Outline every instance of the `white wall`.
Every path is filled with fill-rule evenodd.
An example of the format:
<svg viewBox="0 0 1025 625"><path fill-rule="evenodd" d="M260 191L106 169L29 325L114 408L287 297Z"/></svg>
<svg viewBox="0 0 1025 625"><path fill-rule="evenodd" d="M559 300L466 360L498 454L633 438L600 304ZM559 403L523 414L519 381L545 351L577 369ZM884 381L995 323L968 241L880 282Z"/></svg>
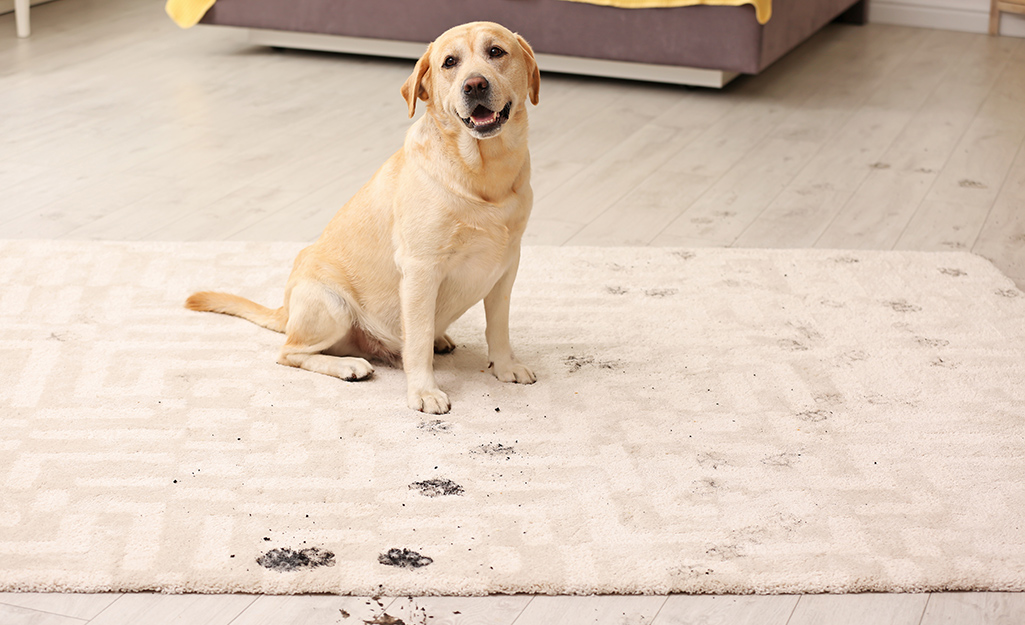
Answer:
<svg viewBox="0 0 1025 625"><path fill-rule="evenodd" d="M988 32L990 1L986 0L869 0L869 20L873 22L983 33ZM1021 37L1025 37L1025 16L1014 14L1004 13L1001 22L1001 34Z"/></svg>

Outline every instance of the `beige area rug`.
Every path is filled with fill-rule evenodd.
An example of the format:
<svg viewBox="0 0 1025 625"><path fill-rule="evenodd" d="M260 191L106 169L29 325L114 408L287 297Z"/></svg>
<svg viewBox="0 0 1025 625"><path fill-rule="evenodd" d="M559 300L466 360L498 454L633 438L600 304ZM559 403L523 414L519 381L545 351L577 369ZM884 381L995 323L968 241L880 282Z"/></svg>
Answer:
<svg viewBox="0 0 1025 625"><path fill-rule="evenodd" d="M236 318L185 311L182 300L196 288L224 288L276 306L297 244L0 242L0 586L0 590L163 591L378 594L589 593L761 593L1025 589L1025 296L983 259L965 254L806 251L535 248L526 250L514 295L513 343L540 378L534 386L503 385L487 373L481 310L474 309L451 329L458 350L437 358L438 377L455 404L452 413L436 418L406 409L402 372L381 365L371 381L351 383L274 364L281 336Z"/></svg>

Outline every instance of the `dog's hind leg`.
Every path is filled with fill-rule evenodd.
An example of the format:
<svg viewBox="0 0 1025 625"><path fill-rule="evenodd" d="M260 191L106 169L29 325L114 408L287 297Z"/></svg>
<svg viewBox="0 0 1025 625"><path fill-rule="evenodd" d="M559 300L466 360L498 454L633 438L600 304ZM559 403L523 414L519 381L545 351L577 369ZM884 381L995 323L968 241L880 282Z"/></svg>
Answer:
<svg viewBox="0 0 1025 625"><path fill-rule="evenodd" d="M355 317L349 305L343 298L316 282L304 281L295 285L289 295L289 315L285 330L286 341L281 350L278 363L352 381L366 378L373 373L373 366L361 357L328 355L322 352L331 349L335 352L344 351L354 329Z"/></svg>
<svg viewBox="0 0 1025 625"><path fill-rule="evenodd" d="M454 341L447 334L443 333L435 337L434 344L434 352L437 354L447 354L452 352L456 347Z"/></svg>

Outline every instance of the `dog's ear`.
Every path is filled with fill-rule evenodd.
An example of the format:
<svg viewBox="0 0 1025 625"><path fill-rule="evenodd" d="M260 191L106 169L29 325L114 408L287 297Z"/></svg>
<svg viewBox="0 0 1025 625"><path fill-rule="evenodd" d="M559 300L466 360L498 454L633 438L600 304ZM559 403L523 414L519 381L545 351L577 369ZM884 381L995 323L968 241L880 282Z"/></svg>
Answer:
<svg viewBox="0 0 1025 625"><path fill-rule="evenodd" d="M526 40L518 34L516 34L517 40L528 61L528 83L530 100L532 104L537 105L539 101L540 73L534 52Z"/></svg>
<svg viewBox="0 0 1025 625"><path fill-rule="evenodd" d="M407 103L409 112L409 117L412 118L415 112L416 102L418 98L424 101L428 101L430 97L429 88L430 85L429 80L431 44L429 45L422 57L418 60L411 75L407 79L401 87L401 94Z"/></svg>

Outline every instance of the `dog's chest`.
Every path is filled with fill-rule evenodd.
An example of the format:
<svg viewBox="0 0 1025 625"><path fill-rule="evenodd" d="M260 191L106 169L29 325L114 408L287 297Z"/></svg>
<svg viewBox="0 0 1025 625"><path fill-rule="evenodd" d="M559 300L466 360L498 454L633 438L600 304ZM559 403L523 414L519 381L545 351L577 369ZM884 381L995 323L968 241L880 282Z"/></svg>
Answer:
<svg viewBox="0 0 1025 625"><path fill-rule="evenodd" d="M529 210L519 204L520 198L515 204L469 213L454 221L446 262L439 302L452 301L456 308L467 308L483 298L509 268L516 257Z"/></svg>
<svg viewBox="0 0 1025 625"><path fill-rule="evenodd" d="M511 245L518 242L525 228L530 209L531 197L527 186L526 193L517 191L507 193L501 204L465 201L458 203L447 217L449 232L446 248L450 258L458 264L479 257L493 258Z"/></svg>
<svg viewBox="0 0 1025 625"><path fill-rule="evenodd" d="M513 258L508 249L501 254L467 254L462 256L459 262L450 264L439 288L436 311L437 319L442 326L446 326L487 295L509 267Z"/></svg>

